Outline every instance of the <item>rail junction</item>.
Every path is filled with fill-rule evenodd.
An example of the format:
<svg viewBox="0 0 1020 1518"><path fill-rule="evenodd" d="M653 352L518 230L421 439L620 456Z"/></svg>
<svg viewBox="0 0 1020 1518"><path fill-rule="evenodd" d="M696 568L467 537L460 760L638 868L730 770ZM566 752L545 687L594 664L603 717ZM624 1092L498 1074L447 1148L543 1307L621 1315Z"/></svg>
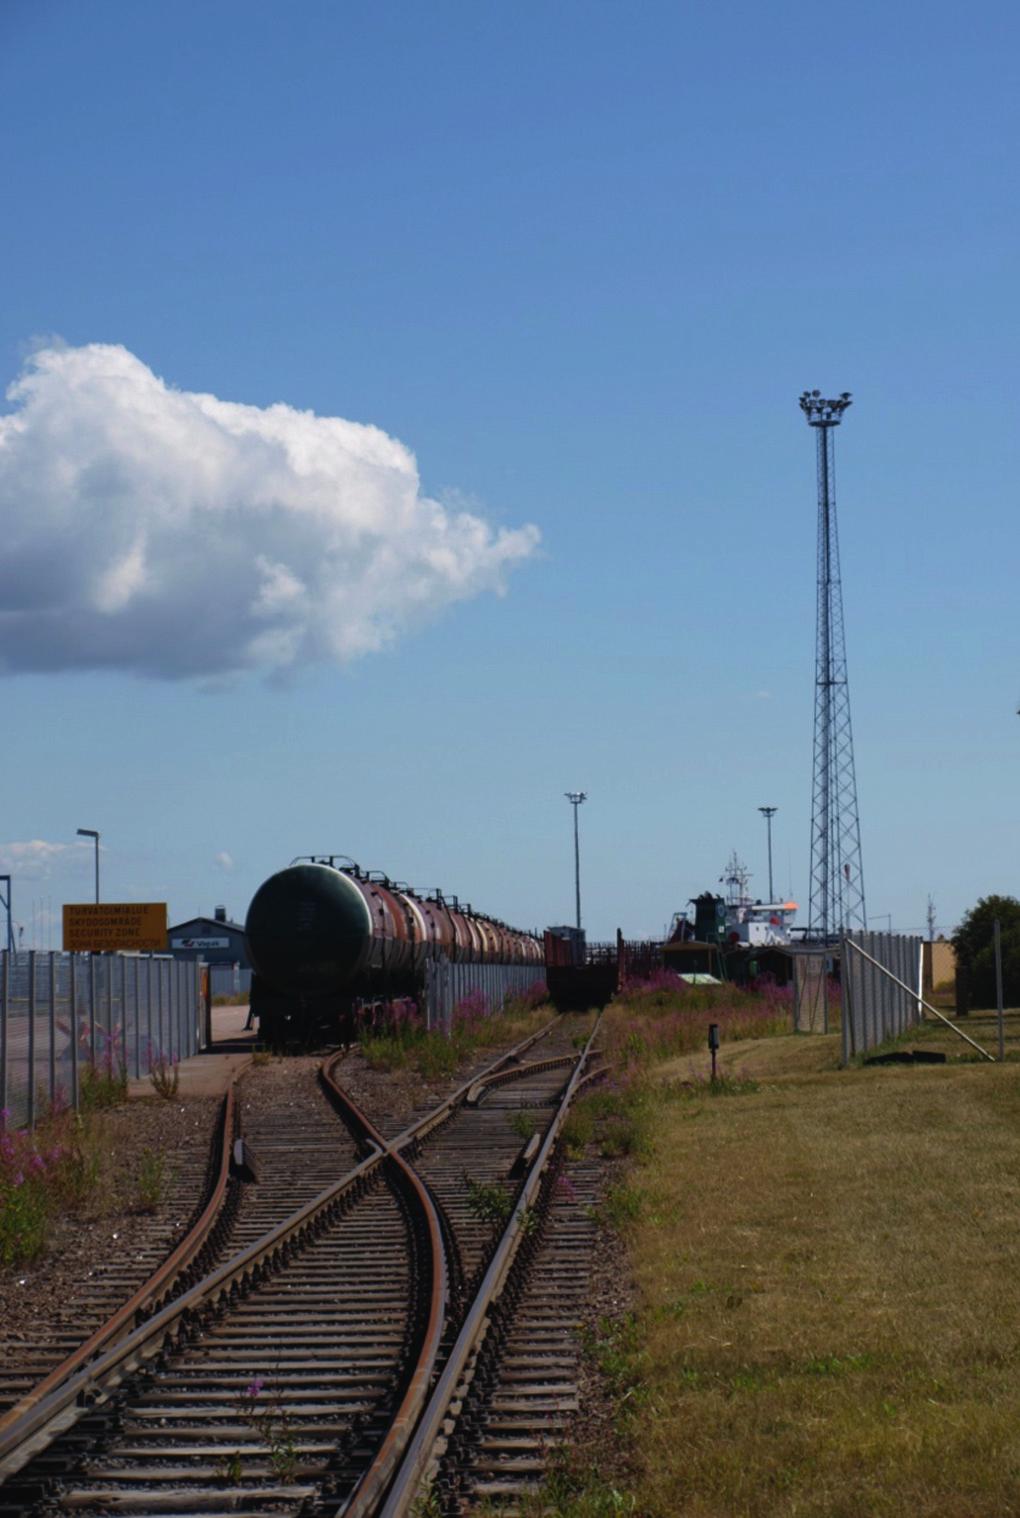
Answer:
<svg viewBox="0 0 1020 1518"><path fill-rule="evenodd" d="M384 1114L372 1120L342 1088L343 1056L324 1060L308 1101L241 1127L234 1093L225 1098L202 1216L153 1279L0 1419L0 1518L21 1514L223 1515L240 1513L393 1518L409 1513L460 1514L482 1499L509 1513L542 1476L546 1454L576 1405L577 1334L594 1222L581 1203L596 1200L594 1174L581 1168L569 1204L557 1183L562 1127L575 1094L600 1075L592 1034L579 1038L580 1019L561 1016L402 1129Z"/></svg>

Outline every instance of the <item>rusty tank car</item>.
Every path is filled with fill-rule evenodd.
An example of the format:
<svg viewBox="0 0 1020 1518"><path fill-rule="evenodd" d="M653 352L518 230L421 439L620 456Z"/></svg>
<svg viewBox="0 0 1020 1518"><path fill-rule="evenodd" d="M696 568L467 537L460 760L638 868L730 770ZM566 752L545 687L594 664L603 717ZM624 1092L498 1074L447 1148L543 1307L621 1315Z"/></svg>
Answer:
<svg viewBox="0 0 1020 1518"><path fill-rule="evenodd" d="M363 1007L402 998L421 999L428 959L443 958L455 963L533 965L540 977L545 956L541 942L436 891L419 891L376 872L366 872L341 855L305 856L268 878L256 892L246 918L246 935L253 970L251 1003L263 1039L275 1047L311 1043L335 1036L348 1038Z"/></svg>

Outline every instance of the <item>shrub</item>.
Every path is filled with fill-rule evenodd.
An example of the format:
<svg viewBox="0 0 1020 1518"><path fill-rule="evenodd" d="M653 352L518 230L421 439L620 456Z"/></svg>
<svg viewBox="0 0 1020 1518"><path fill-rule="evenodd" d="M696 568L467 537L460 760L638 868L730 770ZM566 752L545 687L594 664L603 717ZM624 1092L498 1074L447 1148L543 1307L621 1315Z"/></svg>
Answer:
<svg viewBox="0 0 1020 1518"><path fill-rule="evenodd" d="M451 1074L466 1059L487 1046L516 1041L541 1024L547 1013L541 1002L532 1006L530 998L545 983L536 983L524 998L509 999L499 1011L490 1011L484 992L476 991L463 998L454 1008L449 1036L441 1030L427 1030L419 1006L409 998L375 1005L362 1015L363 1032L360 1041L363 1054L373 1068L387 1070L411 1068L428 1078Z"/></svg>
<svg viewBox="0 0 1020 1518"><path fill-rule="evenodd" d="M0 1114L0 1264L7 1266L29 1262L44 1252L49 1220L56 1208L77 1193L81 1156L80 1146L73 1141L80 1119L57 1121L41 1125L35 1132L24 1130L10 1132L7 1127L9 1113L5 1108ZM60 1142L58 1134L69 1130L72 1143ZM93 1184L96 1176L89 1170Z"/></svg>
<svg viewBox="0 0 1020 1518"><path fill-rule="evenodd" d="M465 1171L463 1177L468 1196L468 1208L478 1220L494 1225L503 1223L508 1219L512 1206L512 1197L497 1183L486 1184L475 1180Z"/></svg>
<svg viewBox="0 0 1020 1518"><path fill-rule="evenodd" d="M150 1057L149 1074L150 1081L156 1094L163 1099L169 1101L177 1097L179 1086L179 1056L175 1054L169 1057L163 1053Z"/></svg>
<svg viewBox="0 0 1020 1518"><path fill-rule="evenodd" d="M691 986L670 971L660 971L647 978L628 983L610 1005L604 1024L604 1046L608 1055L625 1068L641 1067L705 1048L709 1023L718 1023L723 1042L788 1032L791 1027L789 991L766 981L757 989L743 989L732 986Z"/></svg>
<svg viewBox="0 0 1020 1518"><path fill-rule="evenodd" d="M167 1179L165 1156L147 1146L141 1150L136 1186L137 1194L134 1211L145 1213L155 1213L163 1199Z"/></svg>

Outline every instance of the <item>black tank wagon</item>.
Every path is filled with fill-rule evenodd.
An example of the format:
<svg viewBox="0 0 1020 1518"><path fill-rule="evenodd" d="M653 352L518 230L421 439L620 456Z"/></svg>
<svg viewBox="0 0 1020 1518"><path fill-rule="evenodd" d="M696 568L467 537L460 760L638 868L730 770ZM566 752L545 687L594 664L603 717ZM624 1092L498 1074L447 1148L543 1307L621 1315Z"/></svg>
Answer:
<svg viewBox="0 0 1020 1518"><path fill-rule="evenodd" d="M349 1037L360 1006L407 997L422 1002L428 960L441 958L456 963L532 966L540 979L545 956L541 942L438 892L420 892L376 872L365 872L341 855L302 857L266 880L252 899L245 926L253 971L251 998L264 1040L277 1047L335 1036Z"/></svg>

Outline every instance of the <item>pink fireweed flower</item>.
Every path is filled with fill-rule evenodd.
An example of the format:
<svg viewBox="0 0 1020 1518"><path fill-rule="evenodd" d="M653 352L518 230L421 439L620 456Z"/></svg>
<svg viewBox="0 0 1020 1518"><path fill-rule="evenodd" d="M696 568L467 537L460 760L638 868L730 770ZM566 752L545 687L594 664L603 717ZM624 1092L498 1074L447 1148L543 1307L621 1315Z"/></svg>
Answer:
<svg viewBox="0 0 1020 1518"><path fill-rule="evenodd" d="M243 1395L253 1400L259 1396L265 1385L265 1379L261 1377L255 1377L244 1390Z"/></svg>

